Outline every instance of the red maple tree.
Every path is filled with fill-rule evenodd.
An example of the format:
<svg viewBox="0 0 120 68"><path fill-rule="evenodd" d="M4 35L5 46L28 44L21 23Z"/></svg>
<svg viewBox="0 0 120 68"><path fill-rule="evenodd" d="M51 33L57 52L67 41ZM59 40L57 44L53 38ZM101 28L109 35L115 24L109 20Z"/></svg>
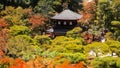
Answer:
<svg viewBox="0 0 120 68"><path fill-rule="evenodd" d="M44 25L46 19L44 17L37 15L31 15L29 19L29 23L31 24L31 28L34 28Z"/></svg>
<svg viewBox="0 0 120 68"><path fill-rule="evenodd" d="M3 54L3 50L4 52L6 48L6 44L9 36L9 30L7 28L8 24L7 23L4 19L0 19L0 52L2 56Z"/></svg>

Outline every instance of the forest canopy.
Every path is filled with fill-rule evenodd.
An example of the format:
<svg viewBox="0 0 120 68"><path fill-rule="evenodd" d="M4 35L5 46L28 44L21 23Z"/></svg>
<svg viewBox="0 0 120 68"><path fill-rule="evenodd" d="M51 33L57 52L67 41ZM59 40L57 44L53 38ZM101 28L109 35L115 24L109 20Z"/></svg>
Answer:
<svg viewBox="0 0 120 68"><path fill-rule="evenodd" d="M88 68L120 68L120 36L120 0L0 0L0 68ZM63 35L55 35L54 30L51 30L54 32L49 33L45 32L50 28L56 29L53 27L56 25L52 19L51 21L51 17L52 17L66 9L70 9L69 10L79 14L83 16L80 19L76 20L77 24L77 25L68 31ZM66 30L66 29L61 28L61 29ZM64 23L67 23L65 22L61 21ZM59 21L58 24L59 26Z"/></svg>

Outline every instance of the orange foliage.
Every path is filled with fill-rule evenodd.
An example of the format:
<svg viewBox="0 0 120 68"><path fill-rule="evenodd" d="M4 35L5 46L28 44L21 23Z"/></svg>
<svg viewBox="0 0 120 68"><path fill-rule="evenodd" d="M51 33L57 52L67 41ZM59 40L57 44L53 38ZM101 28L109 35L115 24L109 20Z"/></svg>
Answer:
<svg viewBox="0 0 120 68"><path fill-rule="evenodd" d="M3 19L1 19L0 22L0 28L1 26L0 31L0 57L1 59L3 54L4 54L6 47L7 40L9 36L9 32L8 29L4 28L2 28L7 26L9 25L5 24ZM4 51L4 52L3 53L3 51Z"/></svg>
<svg viewBox="0 0 120 68"><path fill-rule="evenodd" d="M87 25L90 24L91 20L93 20L95 16L96 8L96 3L94 1L88 2L87 5L86 5L83 7L84 11L82 19L81 17L79 21L78 20L79 23L85 25L83 24Z"/></svg>
<svg viewBox="0 0 120 68"><path fill-rule="evenodd" d="M67 60L66 60L61 64L57 64L55 68L70 68L71 66L70 67L70 62Z"/></svg>
<svg viewBox="0 0 120 68"><path fill-rule="evenodd" d="M43 58L38 56L35 60L29 60L31 61L27 62L28 68L54 68L54 62L52 60L46 59Z"/></svg>
<svg viewBox="0 0 120 68"><path fill-rule="evenodd" d="M63 63L59 64L55 64L53 61L49 60L45 61L46 60L40 57L38 57L34 60L29 60L31 61L27 62L28 66L28 68L85 68L84 63L85 62L81 62L76 64L72 64L67 60L66 59Z"/></svg>
<svg viewBox="0 0 120 68"><path fill-rule="evenodd" d="M76 64L74 68L85 68L84 62L80 62Z"/></svg>
<svg viewBox="0 0 120 68"><path fill-rule="evenodd" d="M41 26L44 24L45 18L38 15L31 15L31 17L29 19L29 23L33 24L32 25L31 28L33 28Z"/></svg>
<svg viewBox="0 0 120 68"><path fill-rule="evenodd" d="M37 57L36 59L28 61L29 62L26 62L23 60L19 58L18 58L14 60L8 57L4 57L6 58L2 58L0 61L0 64L5 65L7 64L9 68L85 68L84 62L76 63L77 64L72 64L67 60L66 60L62 63L58 64L54 63L55 62L49 59L46 59L45 57L45 59L41 57Z"/></svg>
<svg viewBox="0 0 120 68"><path fill-rule="evenodd" d="M44 68L44 65L42 59L43 61L43 58L38 56L33 62L34 62L34 68Z"/></svg>
<svg viewBox="0 0 120 68"><path fill-rule="evenodd" d="M32 13L32 9L28 8L23 10L25 14L31 15Z"/></svg>
<svg viewBox="0 0 120 68"><path fill-rule="evenodd" d="M0 56L4 55L3 54L3 51L1 49L0 51Z"/></svg>
<svg viewBox="0 0 120 68"><path fill-rule="evenodd" d="M54 68L54 64L55 66L54 61L51 61L48 66L48 68Z"/></svg>
<svg viewBox="0 0 120 68"><path fill-rule="evenodd" d="M84 19L89 18L92 16L92 15L88 13L84 13L82 18Z"/></svg>
<svg viewBox="0 0 120 68"><path fill-rule="evenodd" d="M9 37L9 33L8 29L4 28L5 29L1 29L0 34L0 49L2 54L2 50L3 52L7 47L6 46L7 40Z"/></svg>
<svg viewBox="0 0 120 68"><path fill-rule="evenodd" d="M0 19L0 27L7 27L8 25L4 19L2 19L4 18Z"/></svg>
<svg viewBox="0 0 120 68"><path fill-rule="evenodd" d="M93 17L94 17L93 14L88 13L84 13L82 18L79 18L81 19L77 22L80 22L82 24L89 24Z"/></svg>
<svg viewBox="0 0 120 68"><path fill-rule="evenodd" d="M34 68L34 60L29 60L31 61L27 62L28 68Z"/></svg>
<svg viewBox="0 0 120 68"><path fill-rule="evenodd" d="M6 57L1 59L0 60L0 64L10 63L11 59L12 58Z"/></svg>
<svg viewBox="0 0 120 68"><path fill-rule="evenodd" d="M15 59L15 60L9 57L5 57L1 59L0 60L0 64L2 65L6 65L10 68L28 68L28 67L25 61L21 59Z"/></svg>
<svg viewBox="0 0 120 68"><path fill-rule="evenodd" d="M54 67L57 68L85 68L84 62L81 62L76 64L72 64L67 60L65 60L62 64L58 64Z"/></svg>
<svg viewBox="0 0 120 68"><path fill-rule="evenodd" d="M19 59L15 59L14 62L14 64L9 67L11 68L27 68L27 66L26 62L21 59L17 58Z"/></svg>
<svg viewBox="0 0 120 68"><path fill-rule="evenodd" d="M94 37L93 38L93 34L86 33L81 37L83 37L87 44L88 44L92 42Z"/></svg>
<svg viewBox="0 0 120 68"><path fill-rule="evenodd" d="M87 13L92 13L90 12L96 11L96 6L95 8L96 3L93 1L89 2L84 8L84 11L85 9Z"/></svg>

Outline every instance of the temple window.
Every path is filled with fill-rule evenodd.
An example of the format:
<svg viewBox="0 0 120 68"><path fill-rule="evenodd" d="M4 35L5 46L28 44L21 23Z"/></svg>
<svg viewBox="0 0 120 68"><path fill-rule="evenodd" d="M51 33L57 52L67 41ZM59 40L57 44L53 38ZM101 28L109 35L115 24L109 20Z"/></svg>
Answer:
<svg viewBox="0 0 120 68"><path fill-rule="evenodd" d="M64 23L65 26L67 24L65 20Z"/></svg>
<svg viewBox="0 0 120 68"><path fill-rule="evenodd" d="M70 26L71 25L74 23L70 22Z"/></svg>
<svg viewBox="0 0 120 68"><path fill-rule="evenodd" d="M58 25L62 24L60 23L62 22L58 21Z"/></svg>

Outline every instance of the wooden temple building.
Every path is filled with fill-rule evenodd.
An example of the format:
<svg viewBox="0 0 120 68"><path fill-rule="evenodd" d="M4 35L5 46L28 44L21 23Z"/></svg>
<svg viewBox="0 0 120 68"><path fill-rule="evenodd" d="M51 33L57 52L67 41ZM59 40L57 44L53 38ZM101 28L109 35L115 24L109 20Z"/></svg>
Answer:
<svg viewBox="0 0 120 68"><path fill-rule="evenodd" d="M53 27L55 35L65 35L67 31L68 31L72 29L77 25L77 21L83 16L79 14L72 11L68 9L66 9L64 10L60 13L55 15L56 16L51 17L51 19L53 23Z"/></svg>

